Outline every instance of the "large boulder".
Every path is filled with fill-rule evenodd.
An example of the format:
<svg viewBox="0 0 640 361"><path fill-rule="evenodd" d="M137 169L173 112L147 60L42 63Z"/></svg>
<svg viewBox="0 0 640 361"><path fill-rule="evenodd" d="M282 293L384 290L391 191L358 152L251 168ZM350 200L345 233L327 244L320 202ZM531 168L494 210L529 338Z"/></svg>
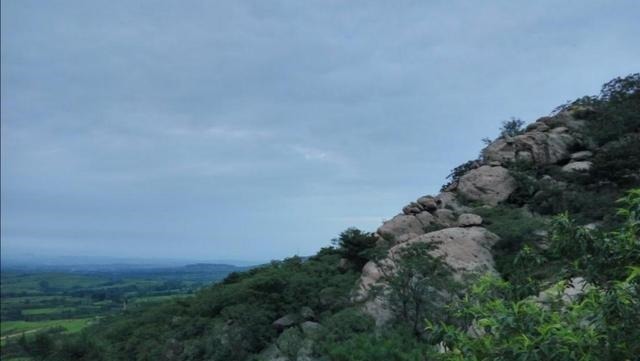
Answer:
<svg viewBox="0 0 640 361"><path fill-rule="evenodd" d="M483 220L481 216L475 214L467 213L466 213L459 215L457 223L461 227L479 226L482 224Z"/></svg>
<svg viewBox="0 0 640 361"><path fill-rule="evenodd" d="M590 161L577 161L569 163L562 167L562 171L569 173L584 173L588 172L591 168L592 166L592 162Z"/></svg>
<svg viewBox="0 0 640 361"><path fill-rule="evenodd" d="M468 172L460 178L457 191L466 198L474 201L478 201L493 206L507 199L516 188L516 183L514 179L506 168L499 166L494 167L485 165Z"/></svg>
<svg viewBox="0 0 640 361"><path fill-rule="evenodd" d="M576 139L569 133L565 127L554 128L551 132L532 131L510 138L500 138L493 142L483 150L483 156L486 162L491 162L495 161L505 163L512 162L518 160L530 161L540 165L554 164L567 159L571 156L570 150L576 143Z"/></svg>
<svg viewBox="0 0 640 361"><path fill-rule="evenodd" d="M439 205L443 208L452 210L456 212L465 212L469 210L469 208L461 204L458 200L455 192L448 191L444 191L439 194L435 197Z"/></svg>
<svg viewBox="0 0 640 361"><path fill-rule="evenodd" d="M423 209L430 212L434 211L438 208L438 204L437 200L433 197L431 196L423 196L418 199L417 202L419 204L423 207Z"/></svg>
<svg viewBox="0 0 640 361"><path fill-rule="evenodd" d="M292 314L288 314L276 320L272 323L272 325L276 330L281 331L282 331L287 328L293 326L297 323L296 315Z"/></svg>
<svg viewBox="0 0 640 361"><path fill-rule="evenodd" d="M527 127L525 133L511 137L502 137L489 144L483 151L483 156L486 163L497 162L506 163L518 160L530 161L540 165L554 164L569 159L571 155L570 150L576 145L584 142L581 135L585 122L574 118L570 112L562 112L554 116L541 118Z"/></svg>
<svg viewBox="0 0 640 361"><path fill-rule="evenodd" d="M490 248L499 240L498 236L482 227L452 227L428 233L414 238L404 243L396 245L389 250L387 258L381 261L389 265L393 269L392 261L401 249L415 243L436 243L436 248L430 252L435 256L444 256L444 260L455 272L457 276L461 276L465 273L482 271L495 272L493 259ZM365 291L378 282L383 276L383 272L375 262L370 261L363 267L360 283L360 288Z"/></svg>
<svg viewBox="0 0 640 361"><path fill-rule="evenodd" d="M383 298L376 297L371 299L370 292L375 286L384 289L384 272L393 272L395 266L394 261L402 248L415 243L436 243L436 248L429 253L435 256L443 256L444 261L453 269L455 278L462 279L464 275L473 272L487 272L496 273L490 248L499 240L498 236L482 227L472 227L466 228L454 227L428 233L414 238L406 242L392 247L388 252L388 256L377 264L371 260L364 266L359 283L359 288L355 297L355 301L365 301L363 310L376 320L376 324L381 325L387 322L392 316ZM385 271L378 266L383 264Z"/></svg>
<svg viewBox="0 0 640 361"><path fill-rule="evenodd" d="M588 150L584 150L571 154L571 156L570 157L572 161L583 161L588 159L592 157L594 153Z"/></svg>
<svg viewBox="0 0 640 361"><path fill-rule="evenodd" d="M424 233L424 228L426 225L421 222L421 219L413 215L400 214L385 222L378 228L377 233L386 240L395 243L405 241L413 237Z"/></svg>

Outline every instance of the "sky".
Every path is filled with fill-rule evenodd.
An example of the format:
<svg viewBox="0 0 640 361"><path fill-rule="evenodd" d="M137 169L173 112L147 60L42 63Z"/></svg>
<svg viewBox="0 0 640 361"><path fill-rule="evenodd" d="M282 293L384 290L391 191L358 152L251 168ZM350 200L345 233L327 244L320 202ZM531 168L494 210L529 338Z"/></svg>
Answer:
<svg viewBox="0 0 640 361"><path fill-rule="evenodd" d="M495 137L501 122L515 116L531 123L567 100L596 92L610 78L640 71L640 1L623 1L313 1L53 1L7 0L1 2L1 223L2 257L83 256L260 261L314 253L351 225L371 232L421 195L436 194L451 168L478 155L484 137Z"/></svg>

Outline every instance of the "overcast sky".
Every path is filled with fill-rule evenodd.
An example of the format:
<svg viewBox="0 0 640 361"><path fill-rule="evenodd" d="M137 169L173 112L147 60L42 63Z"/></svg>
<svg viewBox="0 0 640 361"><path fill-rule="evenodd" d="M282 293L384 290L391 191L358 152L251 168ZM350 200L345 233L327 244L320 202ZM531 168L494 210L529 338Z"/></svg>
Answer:
<svg viewBox="0 0 640 361"><path fill-rule="evenodd" d="M500 122L514 115L530 123L570 98L597 93L602 82L640 70L640 1L625 1L223 1L42 1L2 0L2 144L2 258L23 255L58 255L263 260L314 253L350 225L371 231L418 196L436 193L451 168L478 155L483 137L496 135Z"/></svg>

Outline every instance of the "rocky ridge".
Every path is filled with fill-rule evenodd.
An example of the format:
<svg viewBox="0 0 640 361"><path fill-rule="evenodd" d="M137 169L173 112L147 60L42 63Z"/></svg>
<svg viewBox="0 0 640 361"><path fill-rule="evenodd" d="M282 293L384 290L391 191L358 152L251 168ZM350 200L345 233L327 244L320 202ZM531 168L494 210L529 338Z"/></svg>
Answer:
<svg viewBox="0 0 640 361"><path fill-rule="evenodd" d="M516 181L506 166L515 162L529 162L537 166L560 165L564 172L587 172L591 165L590 159L593 155L594 146L586 142L582 132L586 121L579 119L579 112L569 109L552 116L541 118L526 127L524 133L514 136L503 136L493 141L482 151L481 156L465 174L439 194L423 196L403 207L401 213L384 222L375 232L380 244L389 246L387 257L377 264L371 260L364 266L355 299L365 301L364 309L375 318L378 324L384 323L389 317L382 300L368 297L373 286L385 287L381 280L380 262L388 264L393 262L394 256L400 248L413 243L432 243L437 245L431 253L435 256L444 256L444 260L454 271L458 279L468 272L496 272L491 247L499 240L498 236L484 228L481 216L470 213L469 202L486 207L493 207L508 200L517 187Z"/></svg>

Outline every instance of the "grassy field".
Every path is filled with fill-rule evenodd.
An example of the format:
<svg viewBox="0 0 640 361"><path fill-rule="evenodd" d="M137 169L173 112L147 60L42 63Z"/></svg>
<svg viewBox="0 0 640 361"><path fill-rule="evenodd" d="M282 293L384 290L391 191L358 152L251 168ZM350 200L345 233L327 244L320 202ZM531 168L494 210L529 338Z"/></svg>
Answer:
<svg viewBox="0 0 640 361"><path fill-rule="evenodd" d="M22 334L32 337L41 332L50 332L75 333L96 322L102 317L122 312L125 306L129 309L146 306L151 303L168 302L173 299L190 296L198 289L210 283L221 279L231 272L236 270L235 266L221 265L198 265L194 267L133 270L102 272L66 272L2 270L0 280L0 340L2 360L19 360L25 353L16 349L15 344Z"/></svg>
<svg viewBox="0 0 640 361"><path fill-rule="evenodd" d="M35 321L5 321L0 324L0 336L5 337L15 335L34 330L44 330L56 327L60 327L65 329L65 332L71 333L79 331L96 320L93 318L85 318L83 319L63 319L57 320Z"/></svg>

